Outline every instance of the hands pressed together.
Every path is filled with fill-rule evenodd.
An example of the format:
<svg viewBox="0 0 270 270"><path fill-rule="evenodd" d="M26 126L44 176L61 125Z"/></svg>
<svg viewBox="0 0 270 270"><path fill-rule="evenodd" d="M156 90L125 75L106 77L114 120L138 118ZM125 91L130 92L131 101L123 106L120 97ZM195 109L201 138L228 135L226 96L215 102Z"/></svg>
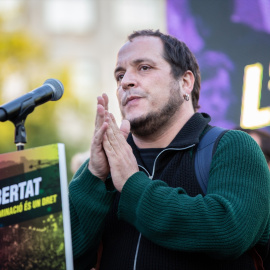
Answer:
<svg viewBox="0 0 270 270"><path fill-rule="evenodd" d="M97 110L94 135L91 146L89 166L88 167L92 174L104 181L105 181L110 171L113 182L116 189L121 192L125 183L130 176L139 171L136 159L129 144L125 142L130 130L130 124L128 120L123 120L120 128L119 129L113 115L108 112L108 97L106 94L102 94L102 96L97 98Z"/></svg>

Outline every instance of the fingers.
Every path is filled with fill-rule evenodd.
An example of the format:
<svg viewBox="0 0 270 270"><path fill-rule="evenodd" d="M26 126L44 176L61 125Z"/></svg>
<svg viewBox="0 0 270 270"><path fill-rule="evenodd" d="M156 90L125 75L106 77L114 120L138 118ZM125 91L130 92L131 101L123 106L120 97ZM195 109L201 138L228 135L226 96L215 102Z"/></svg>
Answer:
<svg viewBox="0 0 270 270"><path fill-rule="evenodd" d="M109 100L107 95L105 93L101 96L97 97L97 112L96 114L95 127L97 131L102 125L104 121L105 117L105 111L108 111L108 104Z"/></svg>
<svg viewBox="0 0 270 270"><path fill-rule="evenodd" d="M126 140L130 132L130 123L129 121L124 119L121 124L120 129L120 130L125 138Z"/></svg>
<svg viewBox="0 0 270 270"><path fill-rule="evenodd" d="M97 99L97 109L95 123L95 127L97 131L101 126L104 121L105 111L104 105L104 101L103 98L99 97Z"/></svg>
<svg viewBox="0 0 270 270"><path fill-rule="evenodd" d="M105 133L103 145L105 150L107 154L109 153L111 154L118 155L125 152L125 147L127 143L126 138L123 133L118 127L114 117L111 113L108 116L108 127ZM129 123L128 121L123 125L123 130L126 131L129 129Z"/></svg>
<svg viewBox="0 0 270 270"><path fill-rule="evenodd" d="M128 120L124 119L121 124L119 129L118 128L116 121L113 115L114 114L110 114L110 116L114 125L114 127L115 127L117 131L120 130L125 139L127 139L128 136L130 132L130 122Z"/></svg>
<svg viewBox="0 0 270 270"><path fill-rule="evenodd" d="M125 136L123 135L123 131L126 132L129 130L129 122L125 121L122 125L122 131L118 128L115 120L112 114L109 114L108 127L103 137L103 148L105 151L108 161L113 182L116 189L121 193L123 186L127 180L131 175L135 173L139 170L136 159L130 146L127 142Z"/></svg>
<svg viewBox="0 0 270 270"><path fill-rule="evenodd" d="M111 128L113 136L111 136L111 138L115 138L118 140L116 141L121 141L125 137L121 131L118 127L118 126L114 117L113 114L110 113L109 116L110 120L109 118L109 128ZM126 125L128 125L127 123ZM128 128L127 126L126 128Z"/></svg>
<svg viewBox="0 0 270 270"><path fill-rule="evenodd" d="M116 153L120 146L119 141L119 135L123 136L122 135L119 130L115 122L112 118L111 113L109 116L108 123L108 127L104 136L104 145L105 151L113 152Z"/></svg>
<svg viewBox="0 0 270 270"><path fill-rule="evenodd" d="M103 139L105 134L108 127L108 117L109 116L105 117L105 120L101 126L94 134L94 136L92 140L90 154L90 160L88 166L88 167L92 174L104 181L106 178L108 174L109 170L109 166L108 161L103 148Z"/></svg>
<svg viewBox="0 0 270 270"><path fill-rule="evenodd" d="M123 120L123 121L119 130L115 119L113 114L108 113L108 105L109 101L108 97L105 93L97 98L97 110L95 128L95 134L92 145L93 149L103 150L102 148L107 144L107 150L111 151L113 148L117 149L121 149L122 144L125 143L127 138L130 131L130 124L128 120ZM106 141L104 145L104 139Z"/></svg>
<svg viewBox="0 0 270 270"><path fill-rule="evenodd" d="M101 97L100 95L97 99L97 111L95 125L96 131L101 127L105 120L105 112L108 111L108 107L109 99L107 95L108 94L103 93ZM126 140L130 131L130 124L128 120L123 120L120 127L120 131L121 131ZM113 128L114 132L118 132L119 129L118 129L116 121L113 115L111 114L110 113L110 117L113 123Z"/></svg>
<svg viewBox="0 0 270 270"><path fill-rule="evenodd" d="M96 146L101 146L103 141L103 138L105 133L108 128L108 121L104 121L104 122L100 128L95 134L94 138L93 139L93 144Z"/></svg>
<svg viewBox="0 0 270 270"><path fill-rule="evenodd" d="M104 93L103 92L102 97L104 101L104 106L105 110L109 111L108 110L108 105L109 101L108 97L106 93Z"/></svg>
<svg viewBox="0 0 270 270"><path fill-rule="evenodd" d="M92 138L91 152L96 151L102 151L102 147L103 141L104 136L109 126L109 113L106 111L104 111L103 120L104 118L103 122L99 128L98 129L96 124L96 128L93 139Z"/></svg>
<svg viewBox="0 0 270 270"><path fill-rule="evenodd" d="M103 147L103 139L105 134L108 127L108 123L106 122L104 122L100 129L96 132L92 140L90 154L90 161L93 161L96 156L103 153L104 152Z"/></svg>

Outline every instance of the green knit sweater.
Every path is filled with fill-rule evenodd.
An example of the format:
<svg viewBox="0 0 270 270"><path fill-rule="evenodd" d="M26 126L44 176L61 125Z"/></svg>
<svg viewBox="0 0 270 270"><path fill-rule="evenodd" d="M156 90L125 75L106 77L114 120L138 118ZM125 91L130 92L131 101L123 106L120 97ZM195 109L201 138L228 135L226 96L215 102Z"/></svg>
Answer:
<svg viewBox="0 0 270 270"><path fill-rule="evenodd" d="M211 164L210 174L206 196L198 195L194 197L188 196L183 188L171 188L161 180L152 181L144 172L137 172L128 179L122 191L118 208L118 218L131 224L146 237L155 243L170 249L189 252L199 251L223 259L233 259L238 257L257 243L264 244L269 240L270 220L270 175L268 167L260 148L250 136L240 131L228 131L220 140ZM113 202L116 191L107 187L101 180L91 174L87 167L88 161L86 161L75 175L70 185L70 204L73 248L75 262L78 261L82 269L87 265L94 266L96 258L96 251L101 239L105 218ZM88 255L92 253L92 259Z"/></svg>

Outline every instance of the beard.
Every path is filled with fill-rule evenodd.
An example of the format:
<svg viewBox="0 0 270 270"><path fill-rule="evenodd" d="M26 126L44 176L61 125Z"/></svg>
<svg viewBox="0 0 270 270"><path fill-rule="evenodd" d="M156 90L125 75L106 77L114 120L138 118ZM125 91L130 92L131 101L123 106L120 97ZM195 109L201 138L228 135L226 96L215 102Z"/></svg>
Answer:
<svg viewBox="0 0 270 270"><path fill-rule="evenodd" d="M179 83L173 82L171 86L170 93L170 97L168 101L157 111L148 113L146 116L139 117L134 119L130 121L131 129L130 131L135 135L142 137L151 135L157 132L169 124L171 117L177 112L184 101L183 97L181 97L180 92L180 88Z"/></svg>

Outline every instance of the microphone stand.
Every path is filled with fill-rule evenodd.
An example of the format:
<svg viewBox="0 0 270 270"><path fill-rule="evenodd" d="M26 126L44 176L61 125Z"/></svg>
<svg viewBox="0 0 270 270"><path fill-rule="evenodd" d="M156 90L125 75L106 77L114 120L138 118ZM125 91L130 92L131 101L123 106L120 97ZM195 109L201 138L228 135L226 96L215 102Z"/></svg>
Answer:
<svg viewBox="0 0 270 270"><path fill-rule="evenodd" d="M18 151L24 150L24 146L26 142L26 130L24 125L25 123L25 119L21 119L23 120L15 121L13 122L15 126L15 136L14 143L16 144L17 150Z"/></svg>
<svg viewBox="0 0 270 270"><path fill-rule="evenodd" d="M15 128L15 134L14 143L16 144L17 150L18 151L24 150L24 146L26 143L26 135L25 122L27 115L34 111L35 107L35 103L33 99L30 98L30 99L25 100L24 103L28 105L22 110L20 112L16 117L10 120L14 124Z"/></svg>

